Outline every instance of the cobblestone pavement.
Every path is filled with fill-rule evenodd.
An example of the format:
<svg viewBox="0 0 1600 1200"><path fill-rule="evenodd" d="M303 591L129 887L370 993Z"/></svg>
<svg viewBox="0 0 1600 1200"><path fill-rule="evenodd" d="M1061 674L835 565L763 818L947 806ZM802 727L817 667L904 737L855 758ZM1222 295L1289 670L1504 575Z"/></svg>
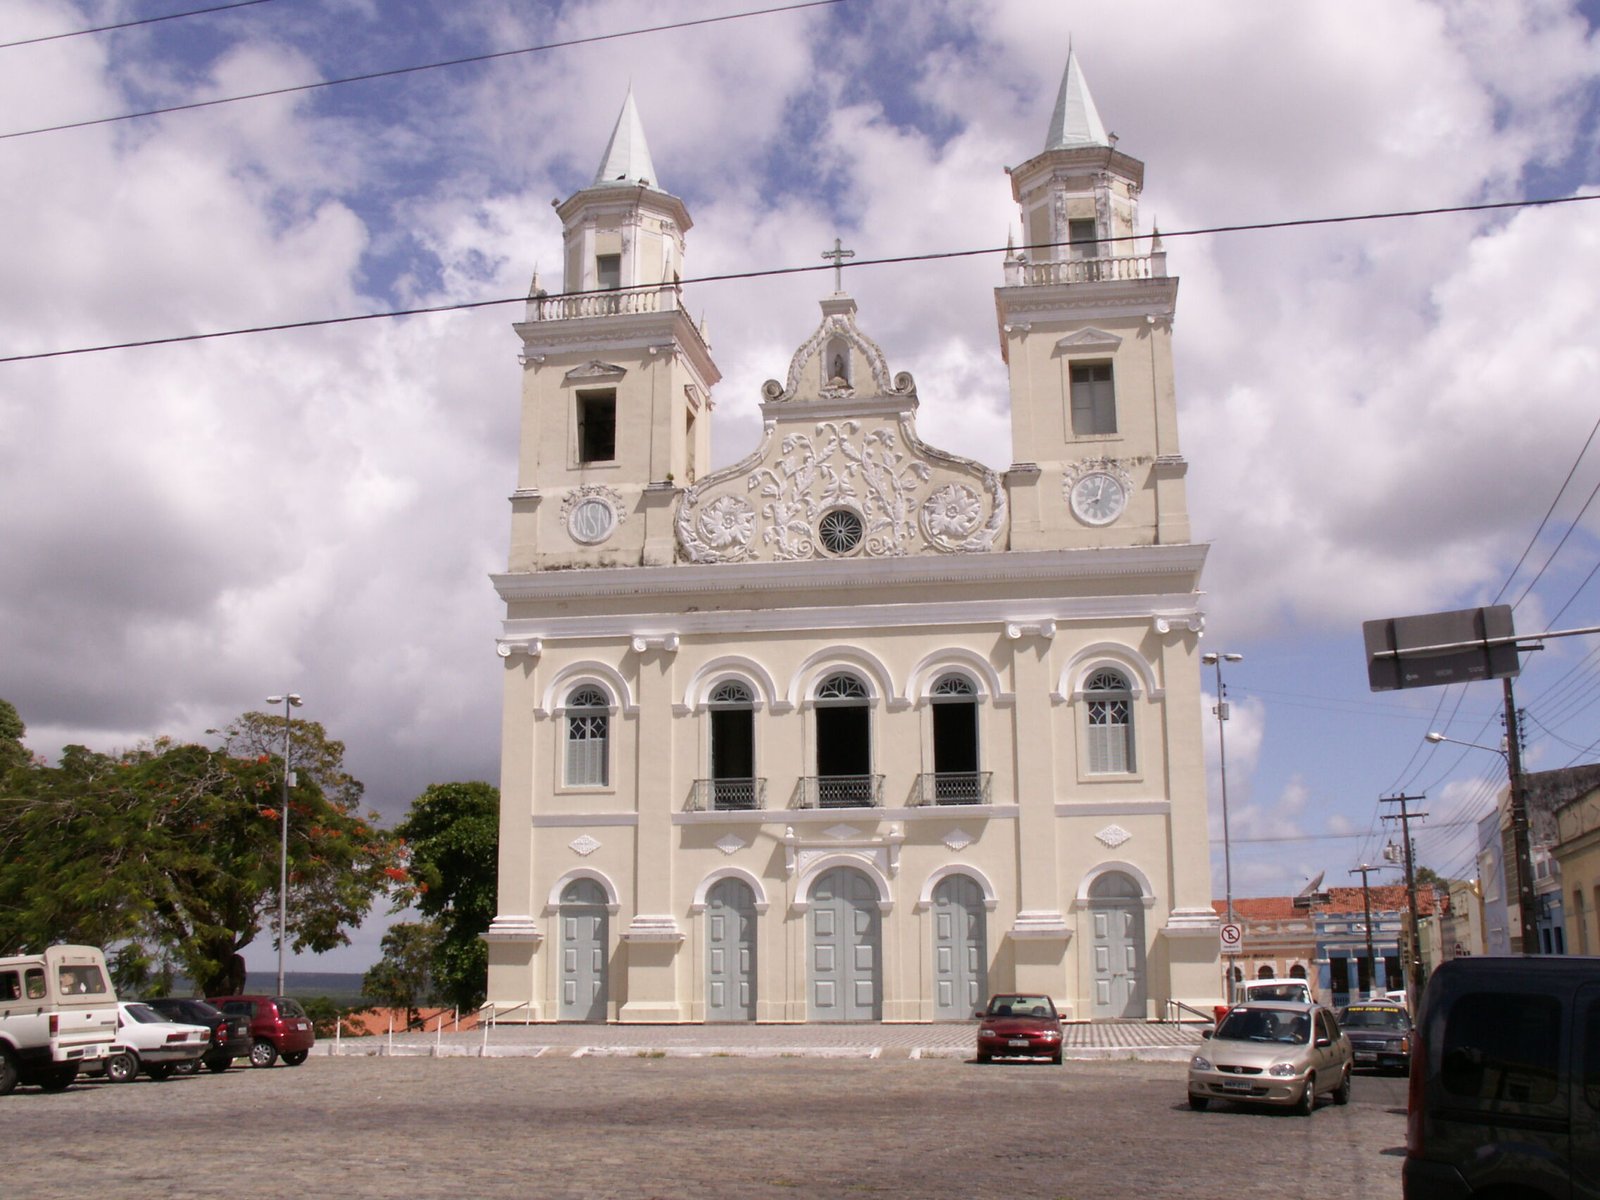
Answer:
<svg viewBox="0 0 1600 1200"><path fill-rule="evenodd" d="M1136 1061L979 1065L957 1059L693 1058L630 1055L531 1058L326 1056L304 1064L117 1085L90 1081L53 1096L27 1086L0 1100L0 1195L25 1200L75 1197L258 1200L339 1196L342 1200L567 1197L720 1200L724 1198L891 1196L1081 1200L1109 1195L1200 1200L1313 1195L1320 1200L1399 1200L1405 1080L1359 1078L1349 1106L1322 1105L1312 1117L1220 1107L1194 1114L1184 1102L1183 1064Z"/></svg>
<svg viewBox="0 0 1600 1200"><path fill-rule="evenodd" d="M639 1054L761 1057L966 1058L974 1046L974 1022L941 1024L674 1025L500 1024L488 1030L416 1032L319 1042L318 1053L349 1055L521 1056ZM1141 1022L1064 1024L1063 1055L1076 1060L1135 1058L1151 1061L1186 1062L1199 1042L1202 1025Z"/></svg>

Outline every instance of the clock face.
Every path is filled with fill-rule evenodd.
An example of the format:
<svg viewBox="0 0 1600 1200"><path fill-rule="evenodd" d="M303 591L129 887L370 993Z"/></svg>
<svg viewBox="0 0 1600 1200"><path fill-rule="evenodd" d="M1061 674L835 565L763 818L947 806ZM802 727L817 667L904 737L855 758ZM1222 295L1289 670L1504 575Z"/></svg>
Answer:
<svg viewBox="0 0 1600 1200"><path fill-rule="evenodd" d="M1122 484L1111 475L1103 472L1092 472L1077 481L1071 491L1071 508L1081 521L1093 525L1103 525L1111 523L1124 511L1128 496Z"/></svg>

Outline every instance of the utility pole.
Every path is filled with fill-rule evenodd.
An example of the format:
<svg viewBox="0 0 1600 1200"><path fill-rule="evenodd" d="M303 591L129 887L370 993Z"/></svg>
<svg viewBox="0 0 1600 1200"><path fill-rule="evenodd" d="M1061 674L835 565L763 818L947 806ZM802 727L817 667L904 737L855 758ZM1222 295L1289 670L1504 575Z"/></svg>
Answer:
<svg viewBox="0 0 1600 1200"><path fill-rule="evenodd" d="M1383 814L1383 820L1398 820L1401 824L1404 861L1410 923L1410 975L1415 997L1420 997L1424 983L1420 947L1420 932L1412 844L1409 828L1409 820L1427 816L1427 814L1411 812L1407 807L1408 803L1422 801L1426 797L1401 795L1380 798L1380 803L1396 803L1401 807L1398 814Z"/></svg>
<svg viewBox="0 0 1600 1200"><path fill-rule="evenodd" d="M1368 875L1373 871L1381 869L1364 863L1359 867L1349 871L1351 875L1360 874L1363 881L1362 885L1364 905L1367 959L1368 963L1368 987L1369 995L1376 990L1376 964L1372 928L1372 911Z"/></svg>
<svg viewBox="0 0 1600 1200"><path fill-rule="evenodd" d="M1519 917L1520 952L1524 954L1539 954L1540 948L1537 926L1538 910L1532 868L1528 809L1521 759L1521 735L1512 682L1510 676L1503 678L1506 738L1506 758L1509 776L1509 804L1516 864Z"/></svg>

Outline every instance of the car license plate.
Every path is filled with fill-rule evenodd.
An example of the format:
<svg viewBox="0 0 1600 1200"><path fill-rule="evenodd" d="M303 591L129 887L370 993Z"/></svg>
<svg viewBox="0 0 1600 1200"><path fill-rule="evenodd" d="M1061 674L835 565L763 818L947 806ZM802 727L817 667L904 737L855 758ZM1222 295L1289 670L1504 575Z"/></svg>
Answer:
<svg viewBox="0 0 1600 1200"><path fill-rule="evenodd" d="M1251 1090L1252 1085L1247 1081L1224 1080L1222 1084L1225 1090L1234 1091L1247 1091Z"/></svg>
<svg viewBox="0 0 1600 1200"><path fill-rule="evenodd" d="M1025 1047L1029 1045L1028 1039L1024 1038L1013 1038L1009 1040L1008 1045L1012 1047Z"/></svg>

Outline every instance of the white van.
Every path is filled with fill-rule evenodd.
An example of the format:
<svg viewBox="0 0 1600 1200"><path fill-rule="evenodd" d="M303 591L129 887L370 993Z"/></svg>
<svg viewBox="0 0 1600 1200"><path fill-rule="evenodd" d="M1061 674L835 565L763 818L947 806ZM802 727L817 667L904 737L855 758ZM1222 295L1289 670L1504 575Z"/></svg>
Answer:
<svg viewBox="0 0 1600 1200"><path fill-rule="evenodd" d="M1291 978L1267 978L1240 981L1236 986L1237 994L1236 1004L1256 1001L1282 1001L1298 1003L1314 1003L1307 980Z"/></svg>
<svg viewBox="0 0 1600 1200"><path fill-rule="evenodd" d="M61 1091L74 1081L81 1065L108 1057L117 1032L117 1004L100 948L58 944L39 954L0 958L0 1096L12 1091L19 1082L36 1084L47 1091Z"/></svg>

